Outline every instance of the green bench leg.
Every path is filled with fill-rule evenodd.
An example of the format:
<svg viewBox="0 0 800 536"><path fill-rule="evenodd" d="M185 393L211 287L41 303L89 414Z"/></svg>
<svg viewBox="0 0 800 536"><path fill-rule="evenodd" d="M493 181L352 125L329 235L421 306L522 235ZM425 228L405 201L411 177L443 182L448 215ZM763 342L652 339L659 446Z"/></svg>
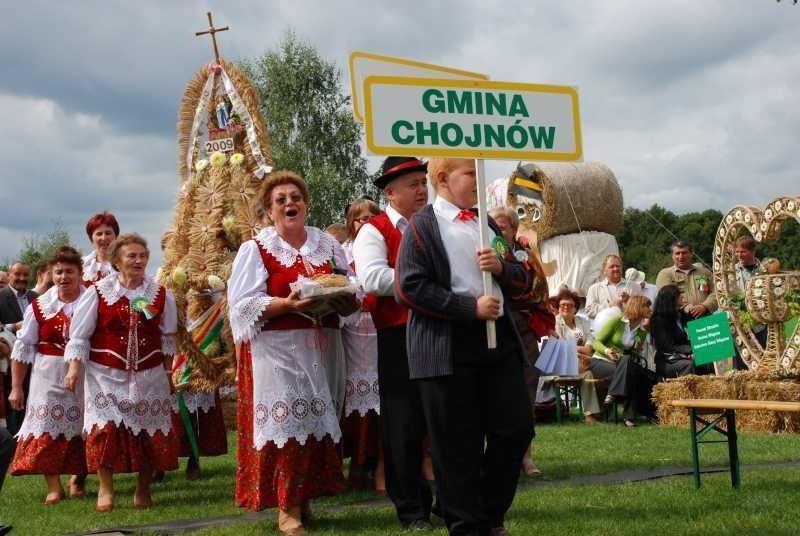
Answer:
<svg viewBox="0 0 800 536"><path fill-rule="evenodd" d="M738 453L738 441L735 420L735 411L731 409L725 410L714 419L710 421L703 419L698 419L696 409L689 408L690 431L693 463L693 477L696 490L700 488L699 443L713 443L726 442L728 446L729 466L732 486L738 489L741 483ZM716 431L724 437L725 441L702 441L703 436L712 431ZM717 425L724 416L727 426L725 431ZM697 426L698 420L704 425L698 432Z"/></svg>
<svg viewBox="0 0 800 536"><path fill-rule="evenodd" d="M696 428L696 411L690 408L689 411L691 447L692 447L693 471L693 476L695 488L699 489L701 485L700 479L699 458L698 440Z"/></svg>
<svg viewBox="0 0 800 536"><path fill-rule="evenodd" d="M731 482L733 487L738 489L740 486L740 470L738 454L738 444L734 410L726 410L727 433Z"/></svg>

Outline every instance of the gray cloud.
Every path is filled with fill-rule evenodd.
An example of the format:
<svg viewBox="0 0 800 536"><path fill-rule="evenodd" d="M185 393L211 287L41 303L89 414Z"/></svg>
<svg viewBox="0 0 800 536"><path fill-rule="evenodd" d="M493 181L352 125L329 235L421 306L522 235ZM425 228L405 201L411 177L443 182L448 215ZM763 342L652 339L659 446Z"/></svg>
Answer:
<svg viewBox="0 0 800 536"><path fill-rule="evenodd" d="M778 194L797 193L796 134L800 129L800 115L794 97L800 82L800 57L794 33L800 9L786 2L736 0L649 2L625 0L592 3L497 1L324 2L202 1L142 2L24 2L5 12L0 22L0 105L5 117L0 123L0 207L0 260L17 254L24 234L47 232L59 220L80 247L89 247L82 230L87 216L104 208L116 212L125 230L139 230L156 246L171 217L178 181L175 169L175 119L184 85L211 56L209 40L194 38L194 31L206 27L205 11L214 10L215 23L233 28L218 37L226 58L256 57L275 46L290 28L342 68L344 89L349 92L347 57L352 50L366 50L483 72L498 80L571 84L579 87L585 159L603 161L614 170L624 190L625 205L646 208L655 202L678 213L715 208L724 211L738 203L761 205ZM486 162L489 178L506 176L515 162ZM369 158L370 169L376 169L381 158Z"/></svg>

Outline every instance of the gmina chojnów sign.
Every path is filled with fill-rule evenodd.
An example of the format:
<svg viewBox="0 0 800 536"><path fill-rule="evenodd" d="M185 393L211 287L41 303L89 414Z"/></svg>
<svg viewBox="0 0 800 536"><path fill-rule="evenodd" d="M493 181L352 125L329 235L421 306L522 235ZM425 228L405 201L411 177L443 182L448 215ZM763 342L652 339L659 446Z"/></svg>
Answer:
<svg viewBox="0 0 800 536"><path fill-rule="evenodd" d="M577 161L582 159L582 145L577 90L568 86L481 81L378 76L369 76L364 81L366 141L370 152L377 154L441 156L533 160Z"/></svg>

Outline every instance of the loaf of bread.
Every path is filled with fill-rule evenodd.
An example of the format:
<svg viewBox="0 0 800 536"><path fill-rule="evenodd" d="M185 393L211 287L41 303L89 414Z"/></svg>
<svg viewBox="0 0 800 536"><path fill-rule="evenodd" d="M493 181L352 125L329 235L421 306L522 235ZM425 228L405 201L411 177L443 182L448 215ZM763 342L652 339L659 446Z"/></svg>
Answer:
<svg viewBox="0 0 800 536"><path fill-rule="evenodd" d="M311 279L323 287L328 288L346 287L350 284L348 279L346 276L338 274L317 274L311 277Z"/></svg>

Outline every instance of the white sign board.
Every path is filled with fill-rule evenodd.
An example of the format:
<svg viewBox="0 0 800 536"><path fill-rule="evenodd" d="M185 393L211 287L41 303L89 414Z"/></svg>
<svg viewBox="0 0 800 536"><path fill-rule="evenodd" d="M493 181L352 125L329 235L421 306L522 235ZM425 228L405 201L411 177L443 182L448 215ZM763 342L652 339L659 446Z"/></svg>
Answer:
<svg viewBox="0 0 800 536"><path fill-rule="evenodd" d="M373 75L415 77L425 77L447 79L465 79L488 80L488 75L466 71L413 60L388 56L362 51L353 51L349 57L349 68L354 115L359 122L364 122L364 114L363 83L366 78Z"/></svg>
<svg viewBox="0 0 800 536"><path fill-rule="evenodd" d="M582 144L577 90L573 87L541 84L380 76L369 76L364 83L366 141L369 152L380 155L439 156L492 159L575 161L582 159Z"/></svg>
<svg viewBox="0 0 800 536"><path fill-rule="evenodd" d="M207 140L205 144L205 150L207 154L211 154L213 152L230 152L234 150L234 140L231 136L231 138L224 138L211 140Z"/></svg>

